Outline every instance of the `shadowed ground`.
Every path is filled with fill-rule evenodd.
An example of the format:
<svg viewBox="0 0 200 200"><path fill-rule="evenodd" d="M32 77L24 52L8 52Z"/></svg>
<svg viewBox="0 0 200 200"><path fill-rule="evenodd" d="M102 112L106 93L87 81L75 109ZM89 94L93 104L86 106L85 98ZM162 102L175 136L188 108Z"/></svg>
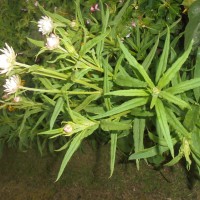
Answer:
<svg viewBox="0 0 200 200"><path fill-rule="evenodd" d="M60 181L54 183L62 160L63 154L48 155L41 157L37 152L30 150L25 153L20 152L10 149L5 150L3 156L0 160L0 200L135 200L188 200L196 200L200 199L200 184L197 180L191 190L187 187L192 185L189 183L184 169L179 164L172 168L165 168L158 171L152 169L152 167L146 165L145 163L141 164L140 172L139 170L138 172L134 163L125 163L117 162L114 174L111 179L109 177L109 146L106 145L94 150L86 141L80 150L78 150L69 163Z"/></svg>

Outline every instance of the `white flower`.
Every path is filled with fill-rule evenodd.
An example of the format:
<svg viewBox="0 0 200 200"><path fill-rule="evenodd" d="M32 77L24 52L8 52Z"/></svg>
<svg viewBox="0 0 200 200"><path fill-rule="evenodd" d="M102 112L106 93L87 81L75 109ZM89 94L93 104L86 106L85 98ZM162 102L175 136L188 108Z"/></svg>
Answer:
<svg viewBox="0 0 200 200"><path fill-rule="evenodd" d="M51 33L53 29L53 22L51 18L46 16L43 16L42 19L41 18L38 22L39 32L42 32L43 35L47 35Z"/></svg>
<svg viewBox="0 0 200 200"><path fill-rule="evenodd" d="M16 55L12 47L9 47L7 43L5 44L6 46L6 48L0 49L0 50L3 54L0 55L0 74L8 73L9 72L13 69L13 65L15 64L16 59Z"/></svg>
<svg viewBox="0 0 200 200"><path fill-rule="evenodd" d="M47 38L46 47L50 50L52 50L58 47L60 42L59 39L59 37L53 34L51 34L50 37Z"/></svg>
<svg viewBox="0 0 200 200"><path fill-rule="evenodd" d="M10 77L11 78L6 79L6 83L2 86L5 88L4 91L5 92L8 94L16 93L19 88L21 85L21 80L19 76L18 75L14 75Z"/></svg>

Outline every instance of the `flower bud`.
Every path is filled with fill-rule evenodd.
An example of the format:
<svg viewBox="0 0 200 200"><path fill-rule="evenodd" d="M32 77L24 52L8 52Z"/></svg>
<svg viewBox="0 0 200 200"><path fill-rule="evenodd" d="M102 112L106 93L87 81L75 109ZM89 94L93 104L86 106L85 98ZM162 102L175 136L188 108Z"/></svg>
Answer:
<svg viewBox="0 0 200 200"><path fill-rule="evenodd" d="M58 48L60 42L59 37L53 34L52 34L47 38L46 47L50 50L52 50Z"/></svg>
<svg viewBox="0 0 200 200"><path fill-rule="evenodd" d="M66 124L63 128L64 132L67 133L71 133L73 130L72 126L70 124Z"/></svg>
<svg viewBox="0 0 200 200"><path fill-rule="evenodd" d="M20 102L21 98L22 97L17 96L15 98L14 96L13 102L17 103Z"/></svg>

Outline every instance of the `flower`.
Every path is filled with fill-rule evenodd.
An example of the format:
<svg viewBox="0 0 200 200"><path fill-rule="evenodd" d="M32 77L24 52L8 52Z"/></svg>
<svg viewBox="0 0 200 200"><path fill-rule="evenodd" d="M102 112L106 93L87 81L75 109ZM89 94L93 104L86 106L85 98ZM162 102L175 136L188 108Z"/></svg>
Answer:
<svg viewBox="0 0 200 200"><path fill-rule="evenodd" d="M95 5L91 6L90 11L93 12L101 10L99 9L99 5L96 3Z"/></svg>
<svg viewBox="0 0 200 200"><path fill-rule="evenodd" d="M43 35L47 35L51 33L53 29L53 22L51 18L46 16L43 16L42 19L41 18L38 22L39 32L42 32Z"/></svg>
<svg viewBox="0 0 200 200"><path fill-rule="evenodd" d="M47 38L46 47L50 50L52 50L58 47L60 42L59 39L59 37L53 34L52 34Z"/></svg>
<svg viewBox="0 0 200 200"><path fill-rule="evenodd" d="M6 48L0 49L1 53L2 52L4 53L0 55L0 74L8 73L9 72L13 69L13 65L15 64L16 59L16 55L12 47L8 46L7 42L5 45L6 45Z"/></svg>
<svg viewBox="0 0 200 200"><path fill-rule="evenodd" d="M16 93L19 88L20 88L21 84L21 80L19 76L18 75L14 75L10 77L11 78L6 79L6 83L2 86L5 88L4 91L5 92L8 94L11 94Z"/></svg>
<svg viewBox="0 0 200 200"><path fill-rule="evenodd" d="M17 103L21 101L21 97L20 96L16 96L15 98L14 96L13 102Z"/></svg>
<svg viewBox="0 0 200 200"><path fill-rule="evenodd" d="M72 126L70 124L66 124L63 129L65 133L71 133L73 130Z"/></svg>

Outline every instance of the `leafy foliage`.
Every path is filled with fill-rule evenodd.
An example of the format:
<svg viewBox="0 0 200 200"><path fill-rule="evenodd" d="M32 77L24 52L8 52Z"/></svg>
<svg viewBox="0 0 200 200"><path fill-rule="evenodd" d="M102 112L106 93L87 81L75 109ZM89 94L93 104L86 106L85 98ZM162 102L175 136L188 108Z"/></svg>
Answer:
<svg viewBox="0 0 200 200"><path fill-rule="evenodd" d="M67 18L56 13L45 10L42 4L37 6L44 15L50 17L54 24L52 33L59 37L59 45L50 50L45 42L49 35L38 38L29 38L28 41L39 48L36 58L44 61L40 63L26 64L16 62L11 72L5 75L9 77L14 74L20 75L25 81L16 93L4 97L1 101L1 131L0 139L1 143L7 142L12 145L18 140L21 148L30 147L30 141L37 141L38 148L42 153L48 137L50 151L67 150L58 174L57 181L60 178L67 164L84 139L95 133L100 135L101 139L110 143L110 177L113 174L117 148L122 149L129 155L129 160L136 160L138 170L140 160L143 159L156 165L163 164L170 166L175 164L184 157L186 161L188 170L193 160L200 168L200 153L198 144L199 136L199 89L200 85L199 72L199 49L196 53L193 44L198 45L192 36L187 38L184 52L182 48L180 38L182 34L180 6L182 2L176 1L129 1L111 2L101 1L97 4L91 1L83 1L77 0L74 5L76 15ZM123 140L126 145L122 147L119 142ZM15 97L20 97L20 101L14 101ZM189 14L194 7L195 2L190 8ZM190 33L186 29L185 36ZM189 55L193 48L193 56ZM171 162L165 162L171 157Z"/></svg>

